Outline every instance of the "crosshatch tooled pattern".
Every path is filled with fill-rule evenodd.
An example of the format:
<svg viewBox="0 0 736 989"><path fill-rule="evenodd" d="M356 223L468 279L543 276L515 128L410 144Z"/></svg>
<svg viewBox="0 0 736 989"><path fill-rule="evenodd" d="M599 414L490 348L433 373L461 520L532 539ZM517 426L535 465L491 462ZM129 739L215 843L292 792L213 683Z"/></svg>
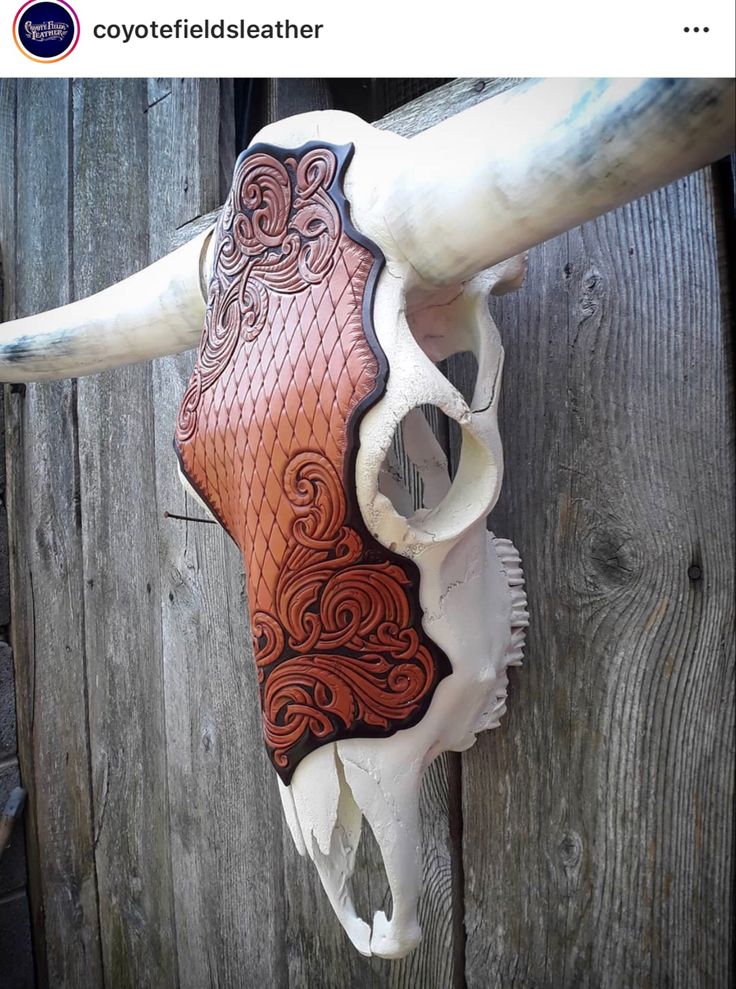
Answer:
<svg viewBox="0 0 736 989"><path fill-rule="evenodd" d="M247 571L252 628L266 744L275 767L287 784L301 757L334 738L388 734L417 722L425 711L438 681L450 671L449 661L422 630L416 567L381 547L366 530L359 513L352 484L344 486L362 412L382 395L384 384L383 355L370 327L364 327L364 301L381 260L379 252L351 229L339 183L351 149L309 145L294 153L258 146L239 158L231 191L216 232L215 256L207 315L196 366L178 415L176 443L184 472L242 550Z"/></svg>

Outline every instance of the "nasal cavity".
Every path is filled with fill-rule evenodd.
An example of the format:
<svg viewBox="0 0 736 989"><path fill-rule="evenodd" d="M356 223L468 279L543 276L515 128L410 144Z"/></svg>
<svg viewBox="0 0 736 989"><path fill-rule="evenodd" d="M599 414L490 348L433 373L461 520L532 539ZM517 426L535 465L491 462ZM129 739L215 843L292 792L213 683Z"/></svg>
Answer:
<svg viewBox="0 0 736 989"><path fill-rule="evenodd" d="M436 508L449 490L451 482L449 470L450 434L451 421L437 406L425 405L411 410L395 430L391 445L382 465L379 480L379 491L388 498L399 515L407 519L420 511Z"/></svg>

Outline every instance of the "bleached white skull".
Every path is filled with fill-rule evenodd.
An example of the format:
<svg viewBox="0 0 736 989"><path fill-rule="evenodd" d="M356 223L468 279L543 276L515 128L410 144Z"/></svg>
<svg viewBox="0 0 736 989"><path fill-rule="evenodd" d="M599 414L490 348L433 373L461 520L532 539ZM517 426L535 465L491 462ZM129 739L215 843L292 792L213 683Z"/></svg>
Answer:
<svg viewBox="0 0 736 989"><path fill-rule="evenodd" d="M349 300L340 325L355 333L370 320L377 347L364 360L386 361L383 385L356 418L357 435L337 500L354 498L366 536L342 526L330 567L374 540L386 558L370 548L363 560L391 575L391 594L418 572L418 605L413 628L394 620L372 625L372 641L411 658L423 648L434 649L434 677L420 705L410 696L406 716L363 721L378 731L330 731L339 676L318 687L318 703L286 716L310 727L314 741L293 759L281 736L294 735L292 720L265 719L275 765L289 770L280 783L283 806L296 846L313 859L334 909L355 946L362 953L401 958L421 938L416 915L420 884L419 794L422 775L439 753L467 749L479 731L497 725L504 711L508 666L520 663L527 616L520 561L512 544L487 532L486 519L499 494L504 465L497 423L503 353L488 307L488 294L512 289L523 279L525 248L722 154L728 144L732 90L722 83L683 80L675 101L670 86L629 80L603 86L576 81L536 84L472 110L410 141L372 128L348 114L309 114L268 127L256 138L267 150L263 177L240 185L240 216L227 204L215 238L205 235L133 278L83 302L6 326L0 341L0 366L4 380L27 380L84 373L193 346L204 314L199 278L212 276L208 319L195 373L180 412L177 436L183 466L202 497L207 476L245 472L248 444L235 432L223 447L222 433L231 426L213 403L248 381L247 349L273 320L299 328L290 306L305 285L317 286L334 267L339 213L330 199L331 167L319 148L354 145L354 155L340 175L355 230L385 261L372 282L360 262L341 283ZM281 477L292 489L295 516L282 526L299 537L281 550L308 572L311 552L321 553L333 506L320 495L324 477L303 472L304 460L297 455ZM356 916L349 885L364 817L377 839L392 892L392 916L379 911L369 923ZM300 658L317 639L314 600L301 610L303 638L286 655L284 630L250 601L257 661L266 686L273 657ZM454 481L422 409L432 405L456 423L463 437ZM478 371L474 394L466 400L434 363L468 350L476 356ZM416 509L391 453L398 434L422 481L423 504ZM232 531L233 507L217 475L214 493L201 499ZM331 608L334 621L361 623L363 587ZM308 699L302 682L279 683L275 711ZM297 435L301 397L296 373L293 390L281 396ZM287 185L294 198L277 223L261 204L284 196ZM278 591L291 602L306 586L290 578ZM205 394L212 430L195 433ZM343 305L342 297L325 301L324 319ZM395 693L402 694L410 674L401 666ZM612 126L625 117L627 132L612 139ZM255 525L250 542L269 540ZM350 301L351 277L363 294ZM370 282L370 310L361 308ZM250 403L264 409L262 391ZM326 295L310 297L314 311Z"/></svg>

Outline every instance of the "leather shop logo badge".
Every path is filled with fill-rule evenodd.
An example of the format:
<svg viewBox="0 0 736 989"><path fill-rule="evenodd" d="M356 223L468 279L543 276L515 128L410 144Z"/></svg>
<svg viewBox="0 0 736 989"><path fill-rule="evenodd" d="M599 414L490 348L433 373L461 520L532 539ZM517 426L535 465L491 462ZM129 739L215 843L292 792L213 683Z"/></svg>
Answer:
<svg viewBox="0 0 736 989"><path fill-rule="evenodd" d="M79 38L79 21L76 13L71 6L62 0L30 0L18 10L13 23L13 36L16 45L23 55L34 61L42 63L51 63L59 61L69 56L76 46Z"/></svg>

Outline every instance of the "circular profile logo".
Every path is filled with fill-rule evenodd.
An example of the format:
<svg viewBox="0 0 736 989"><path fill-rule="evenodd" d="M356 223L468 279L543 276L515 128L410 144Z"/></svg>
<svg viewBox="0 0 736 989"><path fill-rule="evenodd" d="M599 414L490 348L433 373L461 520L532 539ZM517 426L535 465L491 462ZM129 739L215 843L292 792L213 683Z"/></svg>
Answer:
<svg viewBox="0 0 736 989"><path fill-rule="evenodd" d="M13 35L17 47L25 56L37 62L48 63L59 61L71 54L79 39L79 20L73 8L63 0L31 0L22 6L15 16L13 27Z"/></svg>

